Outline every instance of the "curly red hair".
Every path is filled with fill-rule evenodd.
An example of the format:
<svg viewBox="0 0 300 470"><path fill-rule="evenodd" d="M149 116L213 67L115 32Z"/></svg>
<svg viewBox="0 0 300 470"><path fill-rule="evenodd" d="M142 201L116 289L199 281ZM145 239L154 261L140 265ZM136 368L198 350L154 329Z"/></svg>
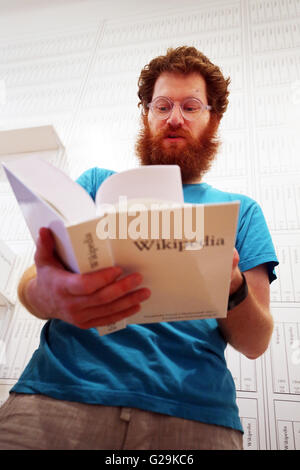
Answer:
<svg viewBox="0 0 300 470"><path fill-rule="evenodd" d="M175 48L168 48L166 55L159 56L153 59L142 69L138 82L138 96L140 100L138 106L142 105L145 112L147 112L147 105L151 102L155 83L158 77L164 72L184 74L194 73L195 72L201 74L206 82L208 104L212 106L212 110L220 120L227 108L229 92L228 87L230 83L230 78L225 79L219 67L213 64L202 52L198 51L195 47L182 46Z"/></svg>

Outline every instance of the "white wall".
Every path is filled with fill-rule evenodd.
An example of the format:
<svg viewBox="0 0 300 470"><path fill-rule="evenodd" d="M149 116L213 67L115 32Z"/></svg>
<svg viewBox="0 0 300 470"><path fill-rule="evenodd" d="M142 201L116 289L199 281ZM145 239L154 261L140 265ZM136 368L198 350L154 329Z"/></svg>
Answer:
<svg viewBox="0 0 300 470"><path fill-rule="evenodd" d="M299 161L300 101L300 0L246 0L192 1L162 0L143 1L131 0L71 1L14 0L9 2L0 1L0 130L53 123L67 148L67 160L55 162L75 178L84 170L95 165L120 171L137 165L133 150L139 117L137 106L137 80L140 70L152 57L165 51L167 47L185 44L195 45L222 67L225 75L230 75L232 80L229 110L223 120L220 131L224 144L215 166L206 177L206 181L222 189L245 193L259 201L263 207L280 259L279 280L272 285L272 308L278 331L282 331L284 360L277 371L270 352L253 366L231 353L229 361L234 371L241 408L255 432L251 447L281 447L279 420L272 409L283 410L280 404L299 400L299 368L293 366L287 349L288 337L286 321L293 326L294 336L300 338L300 167ZM2 174L0 182L0 238L19 252L27 251L31 245L29 235ZM286 380L286 389L278 389L280 380ZM296 432L293 446L300 445ZM13 364L4 377L12 375ZM241 374L241 363L247 372ZM268 398L262 394L268 388ZM257 420L260 412L264 418Z"/></svg>

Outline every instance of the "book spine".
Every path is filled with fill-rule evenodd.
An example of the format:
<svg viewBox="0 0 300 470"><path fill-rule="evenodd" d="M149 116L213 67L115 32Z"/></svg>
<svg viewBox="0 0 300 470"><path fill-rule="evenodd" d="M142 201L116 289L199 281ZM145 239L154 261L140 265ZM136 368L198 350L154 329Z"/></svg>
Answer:
<svg viewBox="0 0 300 470"><path fill-rule="evenodd" d="M114 261L110 245L110 239L102 240L97 237L96 231L97 219L93 220L68 227L69 236L78 265L78 272L85 273L103 269L114 265Z"/></svg>

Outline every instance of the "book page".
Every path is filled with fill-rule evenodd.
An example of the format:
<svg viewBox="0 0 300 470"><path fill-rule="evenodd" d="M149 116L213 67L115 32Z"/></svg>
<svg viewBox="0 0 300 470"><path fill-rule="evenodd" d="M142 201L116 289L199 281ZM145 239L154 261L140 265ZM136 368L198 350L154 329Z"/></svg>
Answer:
<svg viewBox="0 0 300 470"><path fill-rule="evenodd" d="M17 198L18 200L18 189L10 175L12 175L23 183L29 190L48 203L54 209L59 213L70 223L75 223L83 220L87 220L96 216L95 204L87 192L77 183L61 170L41 158L35 157L22 157L24 158L15 159L2 163Z"/></svg>
<svg viewBox="0 0 300 470"><path fill-rule="evenodd" d="M115 174L111 176L101 184L96 196L96 205L101 207L101 204L114 204L118 203L120 197L125 196L129 199L147 199L165 201L169 201L177 203L184 203L180 170L177 165L154 165L141 167Z"/></svg>

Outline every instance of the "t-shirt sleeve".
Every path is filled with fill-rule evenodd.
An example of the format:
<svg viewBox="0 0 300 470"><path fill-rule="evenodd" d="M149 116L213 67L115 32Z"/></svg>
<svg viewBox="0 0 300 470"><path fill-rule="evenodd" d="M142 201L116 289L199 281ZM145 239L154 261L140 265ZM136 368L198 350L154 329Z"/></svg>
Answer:
<svg viewBox="0 0 300 470"><path fill-rule="evenodd" d="M277 278L275 270L275 266L279 264L269 230L262 210L258 203L250 199L245 201L241 204L240 211L239 222L236 243L236 248L240 256L239 268L242 272L262 264L267 264L270 283Z"/></svg>

